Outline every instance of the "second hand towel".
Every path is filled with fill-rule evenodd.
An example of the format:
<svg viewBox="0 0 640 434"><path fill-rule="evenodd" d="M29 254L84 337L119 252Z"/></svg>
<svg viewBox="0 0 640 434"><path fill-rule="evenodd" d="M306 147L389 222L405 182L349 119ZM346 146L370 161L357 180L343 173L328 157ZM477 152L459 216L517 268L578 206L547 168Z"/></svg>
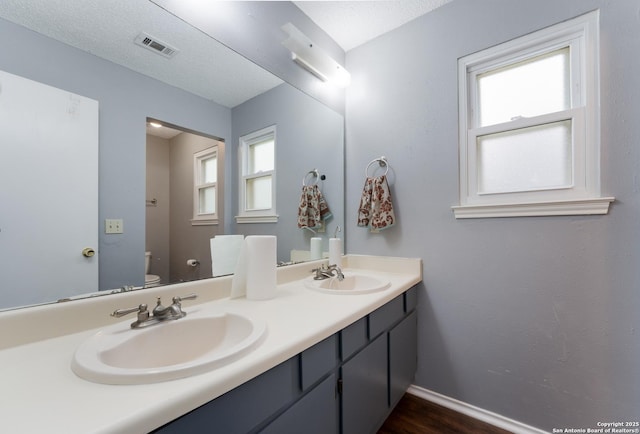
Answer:
<svg viewBox="0 0 640 434"><path fill-rule="evenodd" d="M386 177L385 175L373 178L369 177L366 178L360 202L358 213L358 220L357 225L360 227L370 227L373 233L380 230L389 228L395 224L395 215L391 198L390 191Z"/></svg>

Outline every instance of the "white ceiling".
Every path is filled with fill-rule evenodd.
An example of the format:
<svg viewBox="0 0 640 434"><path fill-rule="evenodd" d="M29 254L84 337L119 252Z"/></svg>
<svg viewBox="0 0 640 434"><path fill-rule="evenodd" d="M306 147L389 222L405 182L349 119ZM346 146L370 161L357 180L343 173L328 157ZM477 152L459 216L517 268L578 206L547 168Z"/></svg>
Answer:
<svg viewBox="0 0 640 434"><path fill-rule="evenodd" d="M0 17L29 28L37 32L148 76L229 107L233 107L280 84L281 80L146 0L0 0ZM452 0L398 0L394 1L296 1L296 5L347 51L434 9ZM178 54L170 60L134 44L133 40L142 31L180 50Z"/></svg>
<svg viewBox="0 0 640 434"><path fill-rule="evenodd" d="M0 17L24 26L47 36L148 76L229 107L233 107L280 84L281 80L147 0L0 0ZM133 41L140 32L145 32L162 41L177 48L179 52L173 59L167 59L149 50L135 45Z"/></svg>
<svg viewBox="0 0 640 434"><path fill-rule="evenodd" d="M453 0L404 0L382 1L306 1L293 1L299 8L327 33L346 51L350 50L362 44L398 27Z"/></svg>

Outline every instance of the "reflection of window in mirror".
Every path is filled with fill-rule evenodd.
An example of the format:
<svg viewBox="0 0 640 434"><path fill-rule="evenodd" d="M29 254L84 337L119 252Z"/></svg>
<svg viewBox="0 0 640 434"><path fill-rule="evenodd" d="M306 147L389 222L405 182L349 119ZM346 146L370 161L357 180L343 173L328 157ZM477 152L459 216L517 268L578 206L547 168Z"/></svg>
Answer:
<svg viewBox="0 0 640 434"><path fill-rule="evenodd" d="M277 222L275 199L275 164L276 126L271 126L240 137L240 151L241 177L239 202L240 206L240 213L237 219L238 223L259 222Z"/></svg>
<svg viewBox="0 0 640 434"><path fill-rule="evenodd" d="M194 211L192 224L216 224L218 220L217 191L217 183L218 169L217 146L200 151L194 154Z"/></svg>

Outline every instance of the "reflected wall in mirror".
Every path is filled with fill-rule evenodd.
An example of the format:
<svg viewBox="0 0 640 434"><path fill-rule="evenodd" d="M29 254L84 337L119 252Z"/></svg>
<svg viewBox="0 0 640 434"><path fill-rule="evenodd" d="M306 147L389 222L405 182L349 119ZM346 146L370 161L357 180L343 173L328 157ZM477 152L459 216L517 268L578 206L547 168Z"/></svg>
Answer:
<svg viewBox="0 0 640 434"><path fill-rule="evenodd" d="M233 161L239 161L238 148L240 137L272 125L276 127L276 205L277 223L238 223L235 213L232 218L231 233L247 235L277 235L278 262L290 262L292 250L309 250L312 231L297 228L297 214L301 196L303 179L310 170L317 169L321 175L325 175L325 180L316 180L334 217L328 220L324 233L317 235L324 238L324 251L328 250L328 234L333 234L336 225L344 226L344 161L343 157L344 135L343 117L314 99L287 84L282 84L232 109L232 144L229 148ZM239 211L239 170L235 167L230 199L234 213Z"/></svg>
<svg viewBox="0 0 640 434"><path fill-rule="evenodd" d="M296 228L296 211L303 176L315 167L328 176L322 187L335 217L331 224L343 224L343 117L288 85L150 2L138 0L118 3L75 0L53 5L46 0L22 0L7 0L0 3L0 40L13 42L0 45L0 70L23 77L95 100L99 102L98 223L98 247L94 258L99 264L99 289L104 291L129 285L140 287L144 285L146 241L146 134L144 126L148 117L165 121L224 140L226 146L224 158L224 206L218 233L278 234L278 259L288 260L292 249L308 249L311 234ZM241 135L277 123L279 140L290 145L277 148L278 219L278 224L237 224L237 142ZM131 42L143 30L165 41L174 42L182 51L172 59L166 59ZM104 233L106 219L123 221L123 233ZM39 287L32 289L46 294L45 300L53 301L68 296ZM36 255L31 262L36 270L44 270L47 259ZM184 264L196 253L186 251L179 261ZM286 95L296 95L295 102L287 101ZM327 131L327 135L318 136L318 131ZM3 282L1 286L12 285L16 282ZM305 130L308 136L295 136ZM329 123L321 116L328 113ZM65 31L65 27L74 28L74 32Z"/></svg>
<svg viewBox="0 0 640 434"><path fill-rule="evenodd" d="M145 287L188 281L212 276L208 239L224 233L223 219L218 217L224 215L224 176L225 144L222 140L191 131L185 131L175 126L168 126L166 122L148 119L147 124L146 149L146 208L145 231ZM209 177L205 179L207 187L202 194L210 203L202 204L204 209L198 206L199 192L194 191L198 172ZM205 165L204 170L196 165L196 158L202 163L200 155L208 157L204 162L211 162L215 166ZM157 127L150 126L150 121L161 126ZM197 265L186 262L196 259ZM212 212L212 218L206 218Z"/></svg>
<svg viewBox="0 0 640 434"><path fill-rule="evenodd" d="M155 205L147 203L146 250L151 252L150 274L158 276L167 284L212 276L210 237L227 234L256 235L276 235L278 239L278 263L292 262L292 251L308 251L313 232L297 228L297 213L304 179L308 172L317 169L325 179L307 179L307 183L317 183L334 217L327 221L324 234L333 234L337 225L343 225L344 208L343 199L343 117L288 84L283 84L232 108L232 145L196 133L181 131L180 127L171 125L174 136L163 138L147 135L147 201L157 200ZM238 223L240 177L238 147L240 137L266 127L274 125L277 129L275 148L276 160L276 210L278 218L276 223ZM225 160L229 163L218 168L218 224L200 224L194 221L194 157L198 152L217 145L219 161ZM232 173L230 188L226 188L224 175L227 171ZM200 264L196 267L187 264L190 259L196 259ZM228 207L232 212L229 217L225 217ZM328 250L328 240L323 249Z"/></svg>

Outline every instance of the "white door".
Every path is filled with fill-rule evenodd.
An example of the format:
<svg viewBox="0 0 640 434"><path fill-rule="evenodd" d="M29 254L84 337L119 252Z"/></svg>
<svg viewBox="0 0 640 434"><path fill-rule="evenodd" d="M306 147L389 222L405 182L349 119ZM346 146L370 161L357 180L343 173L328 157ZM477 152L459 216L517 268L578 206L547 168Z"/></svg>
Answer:
<svg viewBox="0 0 640 434"><path fill-rule="evenodd" d="M98 290L98 102L72 93L0 71L0 309L17 306L47 302ZM85 248L91 249L96 253L89 257L82 254Z"/></svg>

